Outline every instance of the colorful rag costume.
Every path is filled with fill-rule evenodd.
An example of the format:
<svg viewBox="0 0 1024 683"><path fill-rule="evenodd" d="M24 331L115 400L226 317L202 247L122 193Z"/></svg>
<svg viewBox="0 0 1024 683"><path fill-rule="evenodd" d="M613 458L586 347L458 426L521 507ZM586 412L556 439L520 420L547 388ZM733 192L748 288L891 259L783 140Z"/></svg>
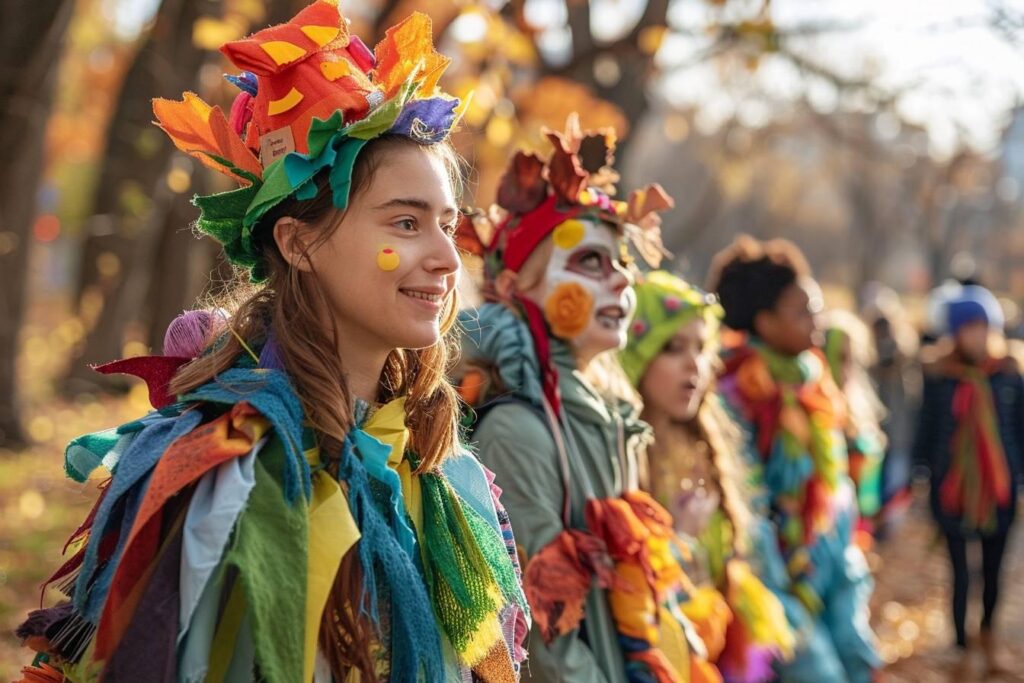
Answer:
<svg viewBox="0 0 1024 683"><path fill-rule="evenodd" d="M852 542L857 517L853 488L846 474L847 461L845 441L839 429L842 403L820 355L811 350L794 357L782 356L754 338L724 353L725 371L718 385L734 416L749 430L752 459L761 466L758 476L767 494L767 503L790 580L784 590L798 600L785 600L787 613L802 639L794 660L779 668L784 681L836 680L857 683L869 681L880 664L868 622L867 606L872 582L862 553Z"/></svg>
<svg viewBox="0 0 1024 683"><path fill-rule="evenodd" d="M395 680L440 680L471 670L485 680L514 680L522 653L514 632L525 633L525 605L506 519L485 471L469 454L453 454L437 472L415 474L415 456L405 449L404 399L398 399L367 415L366 405L344 445L337 480L326 472L312 433L304 427L300 403L282 369L262 366L273 353L263 353L260 368L245 360L213 382L175 400L167 396L156 411L139 420L73 441L66 452L66 472L82 483L100 466L112 472L91 514L69 540L70 558L46 583L58 585L71 601L33 613L18 632L70 680L248 680L257 673L267 680L331 681L317 654L321 614L343 555L357 552L365 581L365 610L376 626L378 673Z"/></svg>
<svg viewBox="0 0 1024 683"><path fill-rule="evenodd" d="M460 386L476 410L473 436L480 459L497 473L520 548L527 559L523 582L534 620L529 675L538 681L697 682L721 680L716 670L707 663L698 629L681 611L694 592L679 559L684 550L673 532L670 514L637 487L638 457L648 429L633 416L634 409L605 400L581 374L566 338L588 325L596 306L581 286L562 298L559 284L543 307L519 295L506 303L489 303L462 314L464 372ZM501 274L516 273L546 237L552 236L553 262L585 243L588 221L630 234L648 255L660 255L660 239L647 214L670 203L657 186L634 194L629 204L610 199L612 134L581 135L572 118L565 134L550 133L556 151L548 161L522 153L517 154L499 189L498 204L506 212L485 245L475 233L463 233L464 243L484 257L491 286ZM592 251L583 258L598 260ZM625 253L612 256L624 262Z"/></svg>
<svg viewBox="0 0 1024 683"><path fill-rule="evenodd" d="M67 476L82 483L101 468L111 473L92 512L67 542L68 559L47 582L60 588L69 600L32 613L17 633L40 654L25 678L51 673L56 681L332 681L321 629L339 629L330 642L349 637L341 625L344 617L370 625L370 665L381 681L516 680L529 621L511 529L490 474L464 451L453 452L431 471L419 472L417 455L408 449L404 396L375 409L357 402L354 424L338 449L322 454L284 367L271 330L264 339L239 340L248 353L214 380L179 397L166 394L169 381L190 356L134 358L101 366L101 372L126 372L146 379L155 411L132 423L75 439L66 450ZM155 101L156 116L179 148L245 183L241 189L195 200L201 210L200 229L221 241L232 264L248 268L257 282L266 274L261 216L287 196L312 199L325 172L337 209L346 207L353 160L369 139L385 134L405 136L425 145L444 139L456 119L458 102L435 91L446 60L432 50L429 20L417 13L390 30L372 54L348 29L334 2L318 0L287 23L224 46L224 52L247 73L233 79L242 90L228 117L188 93L183 102ZM329 601L343 560L351 562L360 583L343 604ZM345 681L361 679L354 666Z"/></svg>
<svg viewBox="0 0 1024 683"><path fill-rule="evenodd" d="M752 683L774 680L773 662L792 657L794 638L781 603L758 577L766 575L772 560L750 552L741 555L736 549L741 546L756 550L771 547L764 543L738 542L733 525L725 510L724 492L713 487L718 475L705 469L712 467L680 452L669 453L648 465L651 494L676 517L676 524L692 531L696 536L712 585L702 588L704 595L714 590L723 595L729 613L722 643L713 659L726 681ZM637 309L629 330L629 341L619 357L633 385L638 388L648 367L682 326L699 317L706 321L708 338L715 338L722 312L716 298L665 271L654 271L644 275L636 285ZM748 525L750 534L764 534L768 527L766 519L755 517ZM718 397L711 393L704 401L719 401ZM705 406L700 409L706 413L714 406Z"/></svg>
<svg viewBox="0 0 1024 683"><path fill-rule="evenodd" d="M1011 523L1016 509L1016 482L1024 446L1024 418L1020 410L1024 403L1020 373L1011 359L989 359L979 365L967 364L953 353L926 364L923 402L915 447L915 461L929 465L931 476L931 505L934 516L944 530L969 535L1005 534Z"/></svg>
<svg viewBox="0 0 1024 683"><path fill-rule="evenodd" d="M847 447L849 475L855 486L862 529L869 531L872 527L872 521L880 512L882 505L882 474L885 451L884 436L878 424L869 422L861 424L854 413L854 406L849 405L843 427ZM838 384L842 381L842 364L846 362L844 349L851 343L850 337L845 330L838 326L825 329L824 353L833 381Z"/></svg>

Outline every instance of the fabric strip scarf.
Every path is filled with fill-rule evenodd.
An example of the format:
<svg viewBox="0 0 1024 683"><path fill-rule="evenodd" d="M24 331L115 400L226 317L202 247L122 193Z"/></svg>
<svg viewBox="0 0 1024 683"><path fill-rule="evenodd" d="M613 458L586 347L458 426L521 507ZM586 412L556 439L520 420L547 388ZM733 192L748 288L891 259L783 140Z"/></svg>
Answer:
<svg viewBox="0 0 1024 683"><path fill-rule="evenodd" d="M778 354L763 344L752 340L749 348L753 351L737 370L737 386L751 408L757 423L757 444L765 463L765 480L775 500L788 510L792 508L800 514L787 514L780 532L788 548L808 544L831 524L832 513L830 500L846 467L842 445L835 399L836 390L824 373L823 361L811 351L794 357Z"/></svg>
<svg viewBox="0 0 1024 683"><path fill-rule="evenodd" d="M962 526L969 531L991 531L997 524L997 509L1010 501L1010 479L1006 458L999 435L994 402L988 378L997 365L990 360L983 368L963 365L957 368L958 383L953 397L952 410L956 425L952 440L950 467L940 486L940 502L945 512L962 517Z"/></svg>

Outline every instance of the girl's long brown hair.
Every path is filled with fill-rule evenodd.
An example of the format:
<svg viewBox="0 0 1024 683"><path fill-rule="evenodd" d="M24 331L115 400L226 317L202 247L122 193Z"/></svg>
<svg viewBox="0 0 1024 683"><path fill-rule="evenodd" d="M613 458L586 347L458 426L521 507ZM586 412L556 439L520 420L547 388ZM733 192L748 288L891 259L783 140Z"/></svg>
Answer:
<svg viewBox="0 0 1024 683"><path fill-rule="evenodd" d="M342 445L354 421L353 398L344 380L344 367L336 351L338 334L333 318L325 326L322 312L330 309L308 256L337 230L345 215L334 208L326 170L317 177L318 191L314 199L301 202L290 196L262 219L256 229L270 274L264 285L256 287L241 281L212 304L230 314L203 354L180 369L169 386L175 396L212 381L235 364L240 354L247 353L240 340L253 347L264 342L272 330L282 361L301 402L305 418L317 434L321 457L335 476ZM454 287L441 314L442 339L424 349L395 349L387 358L380 378L378 400L385 401L406 395L406 424L410 433L410 448L420 459L418 473L433 470L455 449L458 438L458 396L444 377L458 349L451 333L458 313L457 293ZM359 615L363 597L362 578L356 550L352 548L341 563L322 618L319 641L337 680L344 680L349 670L357 668L367 682L378 680L371 651L374 639L373 628ZM291 266L281 254L271 236L274 223L287 215L321 231L303 254L311 269L308 273ZM351 200L355 200L374 181L386 152L415 142L398 136L383 136L368 143L357 158L352 175ZM448 143L422 147L443 161L456 197L461 194L462 163Z"/></svg>
<svg viewBox="0 0 1024 683"><path fill-rule="evenodd" d="M746 470L742 460L741 451L744 447L742 435L739 428L728 415L714 392L710 390L700 405L695 421L698 436L708 444L715 481L721 493L721 508L732 528L732 545L736 554L744 554L748 547L747 536L751 515Z"/></svg>

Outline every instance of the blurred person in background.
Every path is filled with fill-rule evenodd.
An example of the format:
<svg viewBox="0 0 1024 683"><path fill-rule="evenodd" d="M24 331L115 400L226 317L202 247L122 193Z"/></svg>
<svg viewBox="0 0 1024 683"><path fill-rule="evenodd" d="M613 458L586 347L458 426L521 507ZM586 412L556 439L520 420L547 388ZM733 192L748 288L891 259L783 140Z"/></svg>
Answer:
<svg viewBox="0 0 1024 683"><path fill-rule="evenodd" d="M874 346L870 330L854 313L839 309L832 309L824 313L821 320L824 336L823 350L832 378L842 393L846 403L843 429L846 439L849 462L849 474L855 485L860 516L858 526L860 546L868 550L882 504L882 474L885 452L885 436L880 426L885 410L875 391L867 370L875 363Z"/></svg>
<svg viewBox="0 0 1024 683"><path fill-rule="evenodd" d="M917 359L918 347L918 335L907 319L907 313L895 291L880 287L870 296L862 311L862 317L869 326L874 344L874 361L869 368L870 377L884 409L882 426L886 439L886 452L882 469L882 490L883 510L878 531L883 534L887 527L902 515L909 505L912 468L911 452L920 394L920 376Z"/></svg>
<svg viewBox="0 0 1024 683"><path fill-rule="evenodd" d="M924 364L923 398L914 446L915 462L926 464L930 472L932 513L946 540L953 572L952 611L957 646L962 650L961 669L967 666L968 637L966 623L968 584L967 542L980 538L982 550L983 608L979 640L986 657L989 675L1005 671L992 630L1000 594L1000 575L1008 537L1016 509L1016 484L1024 447L1024 387L1018 363L1001 351L1003 315L995 296L981 286L969 285L948 296L944 303L946 336L921 356Z"/></svg>
<svg viewBox="0 0 1024 683"><path fill-rule="evenodd" d="M722 351L725 365L719 385L734 414L748 430L752 448L763 464L762 480L769 493L772 518L792 582L792 589L824 635L818 664L831 663L834 668L825 677L783 676L787 680L824 680L863 683L870 681L881 664L867 616L872 582L864 555L853 542L857 511L854 487L847 474L847 451L841 423L842 399L821 353L816 348L816 317L821 307L821 294L803 254L793 243L781 239L763 242L742 235L713 259L709 283L721 300L725 324L743 336L736 344Z"/></svg>

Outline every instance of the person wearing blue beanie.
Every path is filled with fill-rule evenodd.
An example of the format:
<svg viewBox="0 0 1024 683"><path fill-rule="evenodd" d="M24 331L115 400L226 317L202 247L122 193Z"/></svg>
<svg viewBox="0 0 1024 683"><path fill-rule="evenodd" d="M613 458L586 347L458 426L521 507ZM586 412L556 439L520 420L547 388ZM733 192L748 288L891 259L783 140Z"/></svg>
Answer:
<svg viewBox="0 0 1024 683"><path fill-rule="evenodd" d="M999 303L990 291L978 285L967 285L949 292L942 303L948 343L940 357L924 364L923 397L914 449L914 460L928 465L931 479L930 502L934 518L946 538L953 573L952 610L957 644L962 652L958 673L966 669L968 641L966 623L969 575L966 546L972 539L981 539L984 583L982 620L979 640L987 660L987 676L1006 672L993 636L994 615L998 601L1001 566L1014 515L1019 467L1024 460L1024 382L1014 360L995 355L989 343L992 332L1001 332L1004 318Z"/></svg>
<svg viewBox="0 0 1024 683"><path fill-rule="evenodd" d="M949 334L955 337L963 326L973 323L984 322L986 327L997 330L1002 329L1004 322L1002 311L999 303L995 296L987 289L979 285L968 285L961 288L959 292L947 302L947 330Z"/></svg>

